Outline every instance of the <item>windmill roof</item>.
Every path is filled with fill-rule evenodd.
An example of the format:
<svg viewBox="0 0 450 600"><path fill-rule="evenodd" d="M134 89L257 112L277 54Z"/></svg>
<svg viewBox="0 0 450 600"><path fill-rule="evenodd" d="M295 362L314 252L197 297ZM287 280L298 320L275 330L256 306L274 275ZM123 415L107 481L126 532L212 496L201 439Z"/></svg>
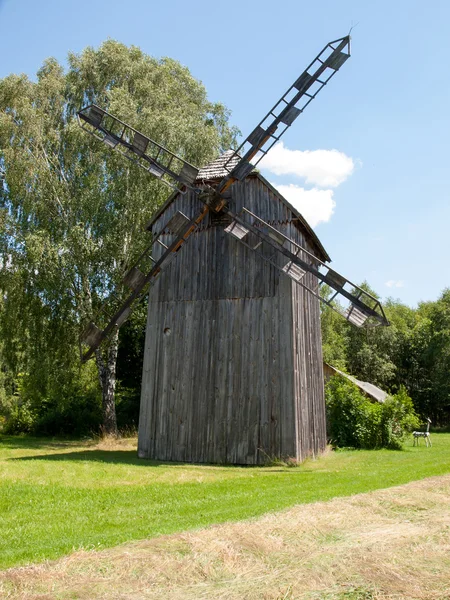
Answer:
<svg viewBox="0 0 450 600"><path fill-rule="evenodd" d="M319 252L321 259L328 262L332 262L330 257L314 231L298 210L284 198L276 188L255 169L250 173L249 177L256 177L266 185L270 190L295 216L298 221L308 233ZM225 170L224 165L235 152L229 149L220 156L203 167L199 171L196 180L198 183L206 181L220 180L228 175L230 170L236 165L239 159L237 155L232 159ZM156 213L146 227L147 230L151 230L152 226L172 203L177 196L179 192L173 192L166 201Z"/></svg>
<svg viewBox="0 0 450 600"><path fill-rule="evenodd" d="M196 181L203 181L221 178L225 177L237 164L239 160L239 156L232 150L228 150L216 159L212 161L200 169L197 176ZM231 160L227 166L227 170L223 167L228 160Z"/></svg>

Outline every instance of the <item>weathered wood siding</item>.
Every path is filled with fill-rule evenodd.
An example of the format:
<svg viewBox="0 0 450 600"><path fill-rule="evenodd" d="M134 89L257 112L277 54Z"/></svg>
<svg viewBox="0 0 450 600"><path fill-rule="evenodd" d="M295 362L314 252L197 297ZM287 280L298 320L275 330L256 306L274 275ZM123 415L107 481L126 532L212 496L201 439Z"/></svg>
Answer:
<svg viewBox="0 0 450 600"><path fill-rule="evenodd" d="M291 456L301 459L322 449L325 443L322 425L324 421L322 365L318 301L250 250L225 233L219 219L209 214L200 231L193 235L150 292L145 348L139 435L139 456L163 460L257 464L270 457ZM243 205L308 247L290 211L259 179L250 177L242 183L234 185L230 208L238 212ZM176 198L152 227L155 234L163 231L161 239L166 245L171 242L171 234L163 228L177 210L191 217L202 207L196 198L188 194Z"/></svg>
<svg viewBox="0 0 450 600"><path fill-rule="evenodd" d="M293 326L293 352L295 396L298 432L298 444L297 459L302 460L311 455L315 456L325 449L327 440L326 431L326 419L324 393L323 366L319 300L299 285L292 284ZM291 224L287 234L294 241L309 249L303 234L295 225ZM306 273L302 280L310 289L318 290L318 279L310 273Z"/></svg>

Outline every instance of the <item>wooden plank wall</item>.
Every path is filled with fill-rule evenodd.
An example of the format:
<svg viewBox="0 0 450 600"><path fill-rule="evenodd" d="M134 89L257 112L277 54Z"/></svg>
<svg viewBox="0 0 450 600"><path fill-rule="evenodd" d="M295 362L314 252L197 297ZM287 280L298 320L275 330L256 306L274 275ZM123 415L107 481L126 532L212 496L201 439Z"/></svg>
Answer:
<svg viewBox="0 0 450 600"><path fill-rule="evenodd" d="M316 364L318 349L310 346L320 344L320 326L317 302L273 267L228 235L209 218L201 230L193 235L150 292L144 363L139 434L139 456L163 460L251 464L263 463L270 457L291 456L303 458L322 449L320 425L322 421L323 382ZM293 215L258 179L250 178L233 186L232 209L237 211L244 205L288 234L302 236L292 221ZM154 225L154 231L160 231L178 209L190 217L199 210L198 199L187 194L172 203ZM171 236L165 232L160 239L170 244Z"/></svg>
<svg viewBox="0 0 450 600"><path fill-rule="evenodd" d="M309 456L316 456L325 449L327 440L326 433L326 417L324 392L322 344L320 321L320 307L319 300L299 285L292 285L293 320L293 352L295 396L298 432L298 443L297 456L298 460L303 460ZM291 224L288 228L287 236L303 246L307 247L305 238L295 225ZM318 288L318 279L307 272L302 280L305 285L314 290ZM303 260L308 260L307 255L302 255Z"/></svg>
<svg viewBox="0 0 450 600"><path fill-rule="evenodd" d="M211 301L151 303L147 333L149 342L145 356L139 439L139 455L165 460L251 464L265 461L268 456L295 456L294 413L292 370L292 354L289 342L291 319L286 317L286 297L270 298L226 299Z"/></svg>

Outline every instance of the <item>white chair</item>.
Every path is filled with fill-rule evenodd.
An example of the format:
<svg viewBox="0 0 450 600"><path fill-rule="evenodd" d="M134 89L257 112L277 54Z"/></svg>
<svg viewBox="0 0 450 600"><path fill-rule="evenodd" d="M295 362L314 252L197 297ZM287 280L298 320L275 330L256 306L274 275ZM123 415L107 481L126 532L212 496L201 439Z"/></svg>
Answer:
<svg viewBox="0 0 450 600"><path fill-rule="evenodd" d="M414 431L413 434L413 446L417 445L418 447L420 438L424 438L427 447L432 445L430 437L429 429L431 422L431 421L428 417L427 420L427 430L424 432L418 431Z"/></svg>

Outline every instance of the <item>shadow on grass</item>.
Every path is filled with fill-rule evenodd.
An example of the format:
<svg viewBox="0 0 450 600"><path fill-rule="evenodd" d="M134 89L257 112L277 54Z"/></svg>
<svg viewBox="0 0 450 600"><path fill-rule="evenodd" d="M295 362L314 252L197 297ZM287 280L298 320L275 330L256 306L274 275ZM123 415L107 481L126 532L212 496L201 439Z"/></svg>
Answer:
<svg viewBox="0 0 450 600"><path fill-rule="evenodd" d="M87 461L114 464L125 464L143 467L158 467L162 466L181 467L196 467L221 469L268 469L272 472L290 472L294 466L300 467L305 465L285 464L281 461L268 459L266 464L252 465L224 463L198 463L163 461L138 458L136 448L124 450L112 449L97 449L93 447L97 445L99 440L87 439L35 437L24 435L10 436L0 435L0 448L5 448L12 450L16 449L48 451L50 453L6 458L5 460L14 462L39 460L46 461L72 461L83 462ZM75 446L78 450L70 452L53 452L59 450L69 450ZM86 446L85 450L79 450L79 446Z"/></svg>
<svg viewBox="0 0 450 600"><path fill-rule="evenodd" d="M125 464L140 466L151 466L156 467L166 465L174 465L185 466L185 463L175 463L142 459L138 459L136 450L91 450L88 449L80 451L27 456L23 457L13 457L6 460L16 462L40 460L45 461L74 461L81 462L90 461L95 462ZM54 445L46 443L45 448L59 448L63 447L67 448L67 444L56 444ZM40 446L29 446L35 448Z"/></svg>
<svg viewBox="0 0 450 600"><path fill-rule="evenodd" d="M38 449L43 448L54 449L67 448L73 446L80 446L80 439L66 438L31 437L31 436L22 435L12 436L0 435L0 447L11 449ZM85 443L83 440L81 443Z"/></svg>
<svg viewBox="0 0 450 600"><path fill-rule="evenodd" d="M48 454L7 458L8 462L16 462L40 460L45 461L72 461L83 462L87 461L98 462L113 464L124 464L133 465L141 467L158 467L165 466L186 468L187 467L201 467L203 468L212 467L216 469L240 468L245 469L262 469L266 467L265 465L242 465L222 464L194 463L162 461L138 458L136 450L91 450L87 449L80 451ZM271 472L286 471L284 467L278 467L270 466ZM60 447L67 447L63 443Z"/></svg>

